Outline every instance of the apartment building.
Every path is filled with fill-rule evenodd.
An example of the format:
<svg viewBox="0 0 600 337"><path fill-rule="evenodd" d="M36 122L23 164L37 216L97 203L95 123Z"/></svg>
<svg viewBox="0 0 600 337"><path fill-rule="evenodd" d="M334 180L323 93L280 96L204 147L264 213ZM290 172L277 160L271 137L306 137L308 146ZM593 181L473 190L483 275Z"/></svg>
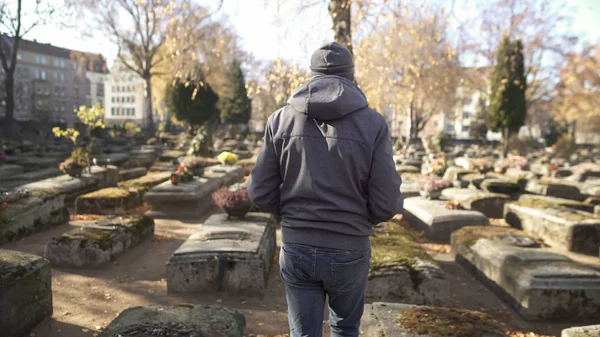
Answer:
<svg viewBox="0 0 600 337"><path fill-rule="evenodd" d="M133 122L139 126L143 126L145 122L146 103L144 97L144 80L137 74L133 72L120 62L116 61L106 79L105 86L105 116L104 120L107 125L121 125L128 121Z"/></svg>
<svg viewBox="0 0 600 337"><path fill-rule="evenodd" d="M73 111L81 105L91 105L96 100L96 95L103 92L103 88L98 89L98 83L104 82L99 79L95 80L95 93L91 91L92 87L90 78L105 76L107 72L105 59L100 55L80 52L34 41L22 40L19 45L17 56L17 67L15 73L15 104L14 119L21 122L45 122L75 127L78 121ZM12 46L12 41L7 36L0 36L0 44L9 51ZM5 101L0 107L0 119L5 117ZM2 80L2 92L4 85Z"/></svg>

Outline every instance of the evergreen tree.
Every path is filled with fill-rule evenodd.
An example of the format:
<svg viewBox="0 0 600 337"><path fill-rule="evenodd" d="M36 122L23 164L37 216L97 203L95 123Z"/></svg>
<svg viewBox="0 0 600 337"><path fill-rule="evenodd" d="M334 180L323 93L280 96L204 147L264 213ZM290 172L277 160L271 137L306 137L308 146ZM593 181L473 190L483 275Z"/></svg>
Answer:
<svg viewBox="0 0 600 337"><path fill-rule="evenodd" d="M224 92L220 103L221 117L222 123L229 124L246 124L249 122L251 115L251 99L248 98L245 79L241 67L239 60L235 59L231 63L228 72Z"/></svg>
<svg viewBox="0 0 600 337"><path fill-rule="evenodd" d="M508 142L510 135L518 131L525 121L527 111L525 98L525 94L527 86L525 74L525 69L523 51L523 47L520 40L513 42L506 36L502 41L498 51L497 60L492 76L490 104L487 115L487 128L493 131L502 131L503 135L503 155L506 156L508 152Z"/></svg>
<svg viewBox="0 0 600 337"><path fill-rule="evenodd" d="M472 138L479 139L485 139L488 131L486 123L487 122L486 113L487 108L485 100L483 97L480 97L475 115L471 121L469 132L469 134Z"/></svg>
<svg viewBox="0 0 600 337"><path fill-rule="evenodd" d="M207 82L201 81L198 83L193 83L190 81L178 81L173 85L169 85L166 92L166 104L171 113L174 113L177 119L188 123L190 127L190 133L194 135L197 128L204 125L209 122L213 122L219 118L219 111L217 104L219 100L218 96Z"/></svg>

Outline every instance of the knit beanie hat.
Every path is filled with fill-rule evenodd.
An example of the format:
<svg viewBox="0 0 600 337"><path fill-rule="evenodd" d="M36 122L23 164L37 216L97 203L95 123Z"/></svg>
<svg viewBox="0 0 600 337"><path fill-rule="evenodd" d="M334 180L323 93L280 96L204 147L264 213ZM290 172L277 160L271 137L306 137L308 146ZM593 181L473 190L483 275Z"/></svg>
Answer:
<svg viewBox="0 0 600 337"><path fill-rule="evenodd" d="M319 75L335 75L343 77L352 81L354 78L354 67L353 56L347 48L336 42L331 42L323 45L314 52L311 57L311 63L310 67L312 76Z"/></svg>

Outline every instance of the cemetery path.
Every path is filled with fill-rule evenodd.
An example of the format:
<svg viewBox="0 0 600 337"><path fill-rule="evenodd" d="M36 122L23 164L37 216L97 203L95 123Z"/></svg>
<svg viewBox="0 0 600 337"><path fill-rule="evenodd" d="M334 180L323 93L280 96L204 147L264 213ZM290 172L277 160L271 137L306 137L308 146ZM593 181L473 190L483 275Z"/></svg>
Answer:
<svg viewBox="0 0 600 337"><path fill-rule="evenodd" d="M259 336L284 337L288 329L284 288L278 276L278 266L275 261L270 275L267 293L263 299L234 296L224 294L184 295L169 294L166 290L165 265L170 256L192 232L200 226L204 219L191 222L169 220L157 220L154 239L145 242L122 255L111 265L103 269L93 270L60 269L52 268L54 316L38 325L33 331L31 337L80 337L95 336L123 310L131 307L158 304L170 305L184 303L221 305L240 310L246 316L247 322L246 336ZM524 321L492 293L455 262L448 245L426 242L421 239L421 244L439 263L442 269L447 273L452 285L450 306L486 311L498 320L505 323L507 328L516 331L511 337L542 336L528 333L532 331L547 336L558 336L561 330L574 324L534 323ZM4 245L3 248L43 255L44 246L51 238L73 229L77 222L56 227L30 236L22 240ZM326 322L323 336L329 336Z"/></svg>

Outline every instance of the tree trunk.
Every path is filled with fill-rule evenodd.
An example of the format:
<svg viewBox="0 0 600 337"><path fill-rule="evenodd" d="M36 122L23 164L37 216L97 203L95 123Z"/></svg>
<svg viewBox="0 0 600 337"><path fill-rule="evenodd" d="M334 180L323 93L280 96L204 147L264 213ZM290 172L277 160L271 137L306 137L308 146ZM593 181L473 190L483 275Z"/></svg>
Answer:
<svg viewBox="0 0 600 337"><path fill-rule="evenodd" d="M4 123L4 137L7 139L12 139L13 135L13 124L15 103L14 96L14 71L10 72L10 71L6 73L5 83L6 99L6 103Z"/></svg>
<svg viewBox="0 0 600 337"><path fill-rule="evenodd" d="M351 21L351 6L352 0L330 0L329 5L329 12L333 22L334 40L347 47L352 54L353 52L352 44Z"/></svg>
<svg viewBox="0 0 600 337"><path fill-rule="evenodd" d="M152 95L151 78L150 76L144 76L145 84L145 92L144 97L145 95L146 109L146 134L149 138L153 136L155 132L155 127L153 117Z"/></svg>
<svg viewBox="0 0 600 337"><path fill-rule="evenodd" d="M509 128L507 127L505 127L503 131L503 150L502 155L503 153L503 158L507 158L509 147L509 141L510 135Z"/></svg>

